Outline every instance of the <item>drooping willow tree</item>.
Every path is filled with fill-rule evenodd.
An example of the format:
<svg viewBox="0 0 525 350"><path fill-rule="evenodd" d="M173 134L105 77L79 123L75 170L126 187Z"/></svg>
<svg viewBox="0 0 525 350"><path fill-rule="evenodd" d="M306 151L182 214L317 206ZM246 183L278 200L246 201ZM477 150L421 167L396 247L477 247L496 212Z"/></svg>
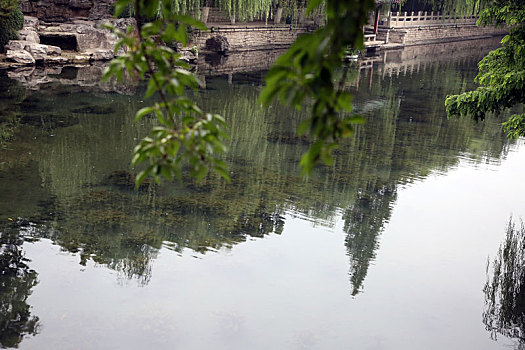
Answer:
<svg viewBox="0 0 525 350"><path fill-rule="evenodd" d="M199 18L202 7L214 7L226 12L231 19L242 21L251 21L257 19L267 20L273 18L274 12L277 8L282 8L282 17L298 18L300 12L306 8L308 0L163 0L168 3L171 10L174 14L185 15L190 15ZM131 8L122 12L121 15L128 16L135 16L134 10ZM158 16L163 16L163 12L161 9L163 1L159 1Z"/></svg>
<svg viewBox="0 0 525 350"><path fill-rule="evenodd" d="M381 1L384 3L383 8L386 4L392 11L408 12L427 11L433 11L443 13L454 13L458 15L471 15L478 14L483 7L483 0L402 0L400 1Z"/></svg>

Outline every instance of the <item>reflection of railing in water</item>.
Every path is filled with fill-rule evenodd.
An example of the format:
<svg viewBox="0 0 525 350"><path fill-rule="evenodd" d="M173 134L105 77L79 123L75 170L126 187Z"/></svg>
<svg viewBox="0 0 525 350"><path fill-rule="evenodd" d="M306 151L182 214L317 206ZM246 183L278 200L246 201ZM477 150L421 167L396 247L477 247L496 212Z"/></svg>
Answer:
<svg viewBox="0 0 525 350"><path fill-rule="evenodd" d="M382 77L402 76L410 75L414 73L424 72L440 62L446 62L455 66L468 64L475 64L481 60L487 52L499 45L500 38L496 37L492 39L475 40L443 44L443 43L427 45L414 46L406 47L400 50L387 50L383 51L377 56L360 58L357 62L360 71L356 81L349 85L356 86L362 74L361 70L366 70L367 72L378 71Z"/></svg>
<svg viewBox="0 0 525 350"><path fill-rule="evenodd" d="M413 60L408 62L398 63L386 63L378 67L380 73L383 78L386 76L391 77L395 76L398 77L401 75L405 76L414 74L415 73L425 72L427 69L431 69L440 63L440 61L429 61L431 60L419 61ZM477 61L476 59L465 57L459 58L461 59L447 61L450 65L455 66L465 65L467 63L472 63L472 61Z"/></svg>
<svg viewBox="0 0 525 350"><path fill-rule="evenodd" d="M403 27L448 24L474 24L477 20L478 17L473 15L467 16L460 16L453 13L445 14L435 12L420 11L416 12L389 12L381 18L380 25L391 28L392 27L396 28Z"/></svg>
<svg viewBox="0 0 525 350"><path fill-rule="evenodd" d="M358 73L356 79L348 83L347 86L352 86L358 89L362 77L363 71L365 71L368 82L369 88L371 88L373 81L374 71L377 71L382 78L389 77L395 77L411 75L415 73L425 72L426 70L436 66L440 62L444 62L439 60L425 60L415 59L399 62L387 62L385 53L381 56L357 60ZM479 61L479 58L467 57L461 57L457 59L446 61L455 66L459 66Z"/></svg>

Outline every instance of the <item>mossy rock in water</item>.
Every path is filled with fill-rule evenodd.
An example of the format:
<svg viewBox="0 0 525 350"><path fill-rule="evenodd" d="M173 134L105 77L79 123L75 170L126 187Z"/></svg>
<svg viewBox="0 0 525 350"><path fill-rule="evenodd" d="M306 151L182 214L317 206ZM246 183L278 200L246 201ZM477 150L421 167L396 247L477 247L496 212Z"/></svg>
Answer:
<svg viewBox="0 0 525 350"><path fill-rule="evenodd" d="M113 185L118 187L129 188L133 188L135 185L135 181L134 183L135 178L131 172L123 170L118 170L113 172L109 175L107 179L108 184Z"/></svg>
<svg viewBox="0 0 525 350"><path fill-rule="evenodd" d="M72 110L73 113L94 114L99 115L103 115L115 113L115 109L111 107L103 106L87 106L85 107L77 108Z"/></svg>
<svg viewBox="0 0 525 350"><path fill-rule="evenodd" d="M130 220L124 212L117 210L88 210L85 214L85 218L88 223L93 225L100 226L113 227L124 224Z"/></svg>
<svg viewBox="0 0 525 350"><path fill-rule="evenodd" d="M113 191L101 190L95 190L88 193L84 196L79 199L78 202L81 205L92 206L96 205L97 206L110 206L115 204L113 203L122 201L125 197L122 195Z"/></svg>
<svg viewBox="0 0 525 350"><path fill-rule="evenodd" d="M24 114L20 120L20 123L37 127L42 128L50 129L54 129L72 126L78 124L79 122L78 118L69 116L65 116L52 114Z"/></svg>
<svg viewBox="0 0 525 350"><path fill-rule="evenodd" d="M106 184L114 186L125 189L135 189L135 175L128 171L124 170L118 170L111 173L107 178ZM154 186L154 182L150 179L146 179L146 180L142 182L138 189L141 191L144 191L153 186Z"/></svg>

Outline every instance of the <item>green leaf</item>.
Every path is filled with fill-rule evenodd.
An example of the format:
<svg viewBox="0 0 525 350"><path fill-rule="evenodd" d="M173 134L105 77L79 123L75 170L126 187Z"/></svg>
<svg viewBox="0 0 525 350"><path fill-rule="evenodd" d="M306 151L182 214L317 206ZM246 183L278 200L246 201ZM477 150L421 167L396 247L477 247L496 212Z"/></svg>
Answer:
<svg viewBox="0 0 525 350"><path fill-rule="evenodd" d="M206 25L202 22L190 16L184 15L177 15L177 20L189 26L202 30L207 30L207 29Z"/></svg>
<svg viewBox="0 0 525 350"><path fill-rule="evenodd" d="M139 121L142 117L154 111L157 108L149 106L151 107L145 107L140 109L136 114L135 118L135 122Z"/></svg>
<svg viewBox="0 0 525 350"><path fill-rule="evenodd" d="M145 97L146 99L150 97L156 92L157 92L157 85L154 79L152 78L150 78L145 95Z"/></svg>
<svg viewBox="0 0 525 350"><path fill-rule="evenodd" d="M139 187L150 174L153 169L153 165L150 165L144 170L140 172L139 173L136 177L135 182L135 189L138 189Z"/></svg>
<svg viewBox="0 0 525 350"><path fill-rule="evenodd" d="M215 172L216 172L221 176L228 182L231 182L230 177L226 169L222 167L218 166L216 166L213 168Z"/></svg>
<svg viewBox="0 0 525 350"><path fill-rule="evenodd" d="M124 10L130 5L131 1L132 0L117 0L114 5L115 10L114 11L114 17L116 18L120 15L121 15Z"/></svg>
<svg viewBox="0 0 525 350"><path fill-rule="evenodd" d="M319 7L323 0L309 0L307 5L306 12L308 14L312 12L312 11L318 7Z"/></svg>

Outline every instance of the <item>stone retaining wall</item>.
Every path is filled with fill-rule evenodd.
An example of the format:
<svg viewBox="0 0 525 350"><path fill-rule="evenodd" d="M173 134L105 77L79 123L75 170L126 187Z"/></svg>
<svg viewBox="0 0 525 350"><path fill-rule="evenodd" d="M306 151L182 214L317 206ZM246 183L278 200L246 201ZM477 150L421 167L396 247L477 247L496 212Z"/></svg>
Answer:
<svg viewBox="0 0 525 350"><path fill-rule="evenodd" d="M267 27L235 27L231 28L223 27L216 28L212 31L204 32L200 31L195 34L193 40L193 44L199 47L199 49L205 49L206 40L210 38L218 35L226 37L230 45L230 50L234 51L253 50L258 49L287 47L291 45L299 35L307 32L307 27L269 26Z"/></svg>
<svg viewBox="0 0 525 350"><path fill-rule="evenodd" d="M398 43L406 45L416 45L420 44L444 41L454 41L493 36L507 34L507 28L479 27L473 24L450 25L444 24L442 25L438 25L415 27L399 29L390 29L388 35L388 43Z"/></svg>

